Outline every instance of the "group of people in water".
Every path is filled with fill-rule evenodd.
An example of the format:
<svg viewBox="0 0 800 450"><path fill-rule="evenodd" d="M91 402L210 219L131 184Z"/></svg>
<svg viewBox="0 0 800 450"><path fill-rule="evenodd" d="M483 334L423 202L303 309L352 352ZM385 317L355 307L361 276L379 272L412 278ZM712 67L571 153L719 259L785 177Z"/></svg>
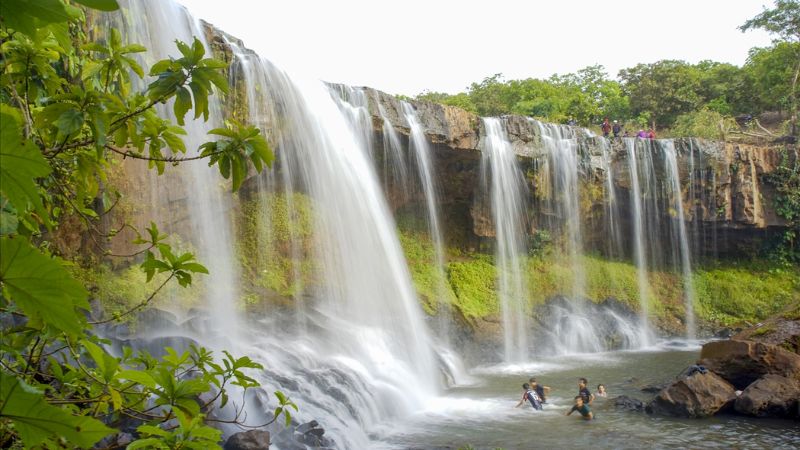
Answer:
<svg viewBox="0 0 800 450"><path fill-rule="evenodd" d="M591 409L591 406L595 399L599 397L603 398L607 397L606 387L602 384L598 384L596 393L593 394L588 388L588 381L585 377L578 380L578 395L574 397L574 404L570 410L564 414L568 416L577 411L584 420L592 420L594 416ZM529 382L522 385L523 391L523 395L515 407L519 408L527 402L532 406L534 410L542 410L549 394L551 388L537 382L536 378L530 378Z"/></svg>
<svg viewBox="0 0 800 450"><path fill-rule="evenodd" d="M656 135L654 130L652 127L646 131L641 128L635 136L631 136L627 130L623 131L623 127L616 119L611 124L606 117L601 125L601 129L604 137L609 137L613 132L613 137L636 137L646 139L655 139Z"/></svg>

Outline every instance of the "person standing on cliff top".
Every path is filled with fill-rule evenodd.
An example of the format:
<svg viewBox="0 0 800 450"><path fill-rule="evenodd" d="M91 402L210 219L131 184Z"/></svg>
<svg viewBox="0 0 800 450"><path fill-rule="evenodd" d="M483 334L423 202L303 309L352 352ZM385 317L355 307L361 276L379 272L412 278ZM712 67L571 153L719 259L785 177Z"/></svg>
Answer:
<svg viewBox="0 0 800 450"><path fill-rule="evenodd" d="M612 129L614 138L619 137L619 136L622 130L622 126L621 126L616 119L615 121L614 119Z"/></svg>
<svg viewBox="0 0 800 450"><path fill-rule="evenodd" d="M601 126L602 131L604 137L608 137L610 132L611 132L612 128L611 124L609 123L609 119L606 117L603 122Z"/></svg>

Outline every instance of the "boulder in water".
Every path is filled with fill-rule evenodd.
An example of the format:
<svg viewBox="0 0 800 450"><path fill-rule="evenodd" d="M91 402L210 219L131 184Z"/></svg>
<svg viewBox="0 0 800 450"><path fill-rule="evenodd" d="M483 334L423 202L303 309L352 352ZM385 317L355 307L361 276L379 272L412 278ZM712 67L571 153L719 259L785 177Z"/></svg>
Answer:
<svg viewBox="0 0 800 450"><path fill-rule="evenodd" d="M248 431L236 433L229 437L225 443L223 449L226 450L268 450L270 445L270 434L268 431L260 430L250 430Z"/></svg>
<svg viewBox="0 0 800 450"><path fill-rule="evenodd" d="M748 386L736 400L734 406L736 413L761 417L792 418L800 418L800 380L796 378L783 377L778 375L768 374Z"/></svg>
<svg viewBox="0 0 800 450"><path fill-rule="evenodd" d="M758 342L739 340L727 340L707 343L702 347L700 363L732 384L738 389L745 389L753 382L765 375L772 374L789 377L800 377L800 355L788 351L775 345Z"/></svg>
<svg viewBox="0 0 800 450"><path fill-rule="evenodd" d="M721 377L711 372L696 372L689 376L681 378L662 390L647 406L647 412L657 414L679 417L701 418L711 416L730 407L736 399L735 387Z"/></svg>
<svg viewBox="0 0 800 450"><path fill-rule="evenodd" d="M631 411L642 412L645 410L645 404L641 400L624 395L622 395L613 399L613 404L616 409Z"/></svg>

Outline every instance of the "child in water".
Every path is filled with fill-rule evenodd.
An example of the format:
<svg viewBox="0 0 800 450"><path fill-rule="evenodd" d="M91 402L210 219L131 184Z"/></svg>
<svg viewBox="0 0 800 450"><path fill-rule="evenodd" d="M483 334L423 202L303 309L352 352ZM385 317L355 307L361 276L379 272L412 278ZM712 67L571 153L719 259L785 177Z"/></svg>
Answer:
<svg viewBox="0 0 800 450"><path fill-rule="evenodd" d="M603 398L607 397L607 392L605 387L602 383L597 386L597 390L596 397L603 397Z"/></svg>
<svg viewBox="0 0 800 450"><path fill-rule="evenodd" d="M541 410L542 408L541 400L535 390L531 389L530 385L527 383L522 384L523 391L523 395L522 397L516 406L518 409L526 400L530 402L531 406L536 410Z"/></svg>
<svg viewBox="0 0 800 450"><path fill-rule="evenodd" d="M583 398L580 395L575 397L575 405L564 415L568 416L577 410L584 420L593 420L593 414L588 404L584 404Z"/></svg>

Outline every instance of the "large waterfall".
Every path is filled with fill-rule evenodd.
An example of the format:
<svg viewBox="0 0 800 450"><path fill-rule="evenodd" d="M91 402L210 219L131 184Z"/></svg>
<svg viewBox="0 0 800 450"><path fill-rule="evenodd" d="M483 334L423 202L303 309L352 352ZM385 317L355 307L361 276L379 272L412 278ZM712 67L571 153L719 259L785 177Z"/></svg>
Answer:
<svg viewBox="0 0 800 450"><path fill-rule="evenodd" d="M243 117L236 117L264 129L277 157L274 167L251 177L235 197L217 171L200 162L167 169L181 181L166 187L154 176L151 198L164 197L166 204L153 205L161 212L181 200L187 204L189 230L181 228L181 218L167 218L183 244L195 249L212 274L203 284L202 297L210 318L210 329L191 335L205 345L246 353L265 365L265 371L256 375L268 391L280 388L301 406L297 421L319 420L340 448L365 448L397 419L424 408L453 382L466 381L462 361L448 339L460 325L449 301L448 247L439 158L414 102L398 102L391 112L364 89L326 83L284 71L226 37L232 55L231 78L236 80L236 93L227 99ZM522 363L543 355L600 352L612 349L643 347L653 342L648 304L653 295L648 274L651 269L671 268L681 275L684 284L688 337L694 337L691 243L698 233L687 228L683 216L693 211L684 205L678 151L670 141L624 140L625 151L614 153L609 142L577 128L523 120L536 131L530 141L537 167L522 167L520 150L512 144L509 118L482 118L480 138L480 176L460 182L473 184L473 195L491 211L492 230L479 245L494 256L502 343L485 351L480 362ZM148 62L174 55L173 41L206 36L199 23L172 1L132 1L126 6L131 20L121 22L130 42L138 41L151 49ZM412 196L421 206L433 254L436 312L439 320L427 322L401 244L393 205L411 203ZM639 318L589 297L587 257L597 251L617 261L632 260L637 269ZM539 287L530 282L531 235L549 229L558 255L570 269L559 297L537 306L530 300ZM591 219L604 222L605 245L592 247L586 223L584 183L600 175L604 208ZM280 301L269 302L263 314L245 315L240 281L246 274L255 278L255 292L266 297L280 290ZM211 123L188 121L186 143L191 152L206 140ZM246 240L237 239L236 215L246 215L256 232ZM251 401L248 422L269 418L269 409ZM211 116L219 118L226 106L217 95L210 97ZM597 142L602 153L591 155L580 139ZM625 229L623 212L626 200L630 203L630 229ZM276 266L287 275L278 281L269 277ZM598 158L602 174L592 173L591 158ZM239 259L250 252L256 256L246 267ZM664 167L667 179L656 179L656 167ZM629 178L628 192L620 188L619 178Z"/></svg>

